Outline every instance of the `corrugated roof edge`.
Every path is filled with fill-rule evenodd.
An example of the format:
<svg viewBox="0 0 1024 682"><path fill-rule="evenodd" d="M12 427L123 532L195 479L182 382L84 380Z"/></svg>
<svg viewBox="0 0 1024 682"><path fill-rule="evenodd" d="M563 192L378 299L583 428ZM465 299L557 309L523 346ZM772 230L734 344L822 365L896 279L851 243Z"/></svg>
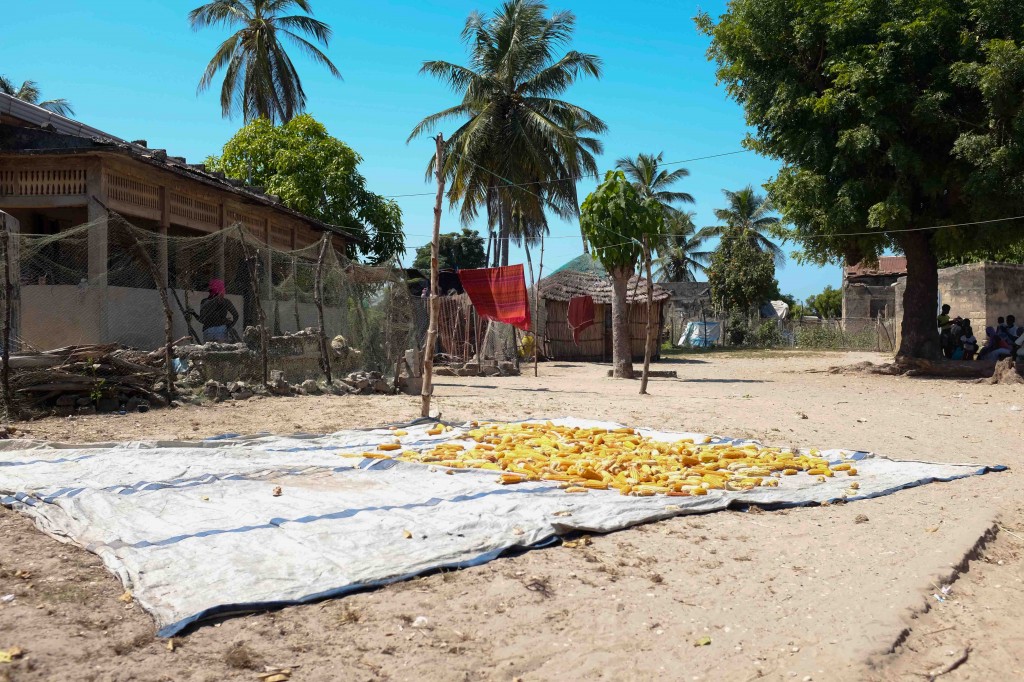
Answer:
<svg viewBox="0 0 1024 682"><path fill-rule="evenodd" d="M130 142L85 124L49 111L0 92L0 113L45 129L51 129L59 133L85 138L105 147L79 150L35 150L22 153L29 155L62 154L104 151L125 154L141 161L242 196L248 199L299 218L325 231L329 231L359 244L366 244L365 237L349 227L330 224L289 208L265 195L251 190L244 185L240 186L234 185L225 178L219 178L211 173L199 170L184 162L178 162L168 155L161 159L154 156L155 150Z"/></svg>

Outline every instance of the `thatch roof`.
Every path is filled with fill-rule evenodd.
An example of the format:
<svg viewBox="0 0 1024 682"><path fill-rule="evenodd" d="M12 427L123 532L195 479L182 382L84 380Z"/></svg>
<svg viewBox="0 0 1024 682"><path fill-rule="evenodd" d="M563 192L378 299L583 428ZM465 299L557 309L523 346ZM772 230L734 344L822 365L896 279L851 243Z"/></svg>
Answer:
<svg viewBox="0 0 1024 682"><path fill-rule="evenodd" d="M613 295L611 279L604 268L589 255L585 254L560 267L540 281L540 294L543 299L568 302L575 296L590 295L596 304L611 304ZM647 302L646 279L634 275L629 282L627 290L627 302L631 304L641 304ZM671 294L656 284L654 284L654 301L659 302L668 299Z"/></svg>

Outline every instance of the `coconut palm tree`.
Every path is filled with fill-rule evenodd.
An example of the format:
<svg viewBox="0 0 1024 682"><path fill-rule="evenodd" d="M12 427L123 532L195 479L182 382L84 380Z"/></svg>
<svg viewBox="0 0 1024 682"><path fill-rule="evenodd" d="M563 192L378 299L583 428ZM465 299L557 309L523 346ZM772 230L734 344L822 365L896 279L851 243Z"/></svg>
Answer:
<svg viewBox="0 0 1024 682"><path fill-rule="evenodd" d="M767 236L780 224L780 218L771 215L775 210L770 200L764 196L756 193L752 186L748 186L738 191L722 190L728 202L728 207L714 210L714 214L723 224L705 227L700 230L698 235L705 239L716 237L721 238L747 238L757 250L772 254L778 267L784 266L786 259L783 250Z"/></svg>
<svg viewBox="0 0 1024 682"><path fill-rule="evenodd" d="M712 252L699 250L705 239L698 234L694 221L695 212L680 212L667 219L665 234L658 246L658 258L653 262L656 268L655 275L661 282L690 282L697 281L697 275L706 271L706 264Z"/></svg>
<svg viewBox="0 0 1024 682"><path fill-rule="evenodd" d="M26 80L21 85L16 87L13 81L4 76L0 76L0 92L37 106L62 116L69 117L74 115L74 109L68 100L61 98L40 101L40 90L36 81Z"/></svg>
<svg viewBox="0 0 1024 682"><path fill-rule="evenodd" d="M561 217L579 215L573 178L593 160L593 145L568 128L600 135L607 126L591 112L559 98L581 76L601 77L600 58L573 50L557 55L571 40L576 18L569 12L558 12L546 17L547 5L536 0L508 0L490 18L474 12L467 20L461 36L471 53L468 67L437 60L424 62L420 72L440 79L462 98L460 103L424 118L410 133L409 142L450 119L462 124L445 142L443 172L450 183L449 200L451 207L459 207L464 224L474 220L482 206L487 212L488 227L497 229L495 251L503 265L508 263L508 239L519 226L545 224L545 210L551 210ZM435 159L431 157L427 173L431 173Z"/></svg>
<svg viewBox="0 0 1024 682"><path fill-rule="evenodd" d="M223 116L229 118L239 111L246 122L263 116L274 122L286 122L305 110L306 98L299 75L286 50L282 39L296 47L314 61L326 67L331 74L340 78L340 72L319 47L302 35L308 36L326 49L333 33L328 25L309 16L283 13L297 9L308 15L313 14L308 0L214 0L189 12L189 21L193 30L222 25L238 29L220 45L206 68L198 87L198 92L206 91L220 69L225 69L220 98Z"/></svg>
<svg viewBox="0 0 1024 682"><path fill-rule="evenodd" d="M663 160L663 153L651 154L640 153L634 158L624 157L617 160L616 168L624 173L643 198L653 198L663 205L667 218L680 211L674 204L682 203L693 204L695 200L690 193L670 191L669 187L689 176L689 171L681 167L670 172L659 167Z"/></svg>

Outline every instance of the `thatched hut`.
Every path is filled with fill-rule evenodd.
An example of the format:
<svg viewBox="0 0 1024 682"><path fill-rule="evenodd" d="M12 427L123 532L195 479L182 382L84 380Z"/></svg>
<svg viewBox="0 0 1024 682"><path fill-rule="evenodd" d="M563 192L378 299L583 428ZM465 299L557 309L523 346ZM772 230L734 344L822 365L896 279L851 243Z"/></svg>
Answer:
<svg viewBox="0 0 1024 682"><path fill-rule="evenodd" d="M544 325L547 356L557 360L584 361L610 361L612 353L611 306L613 295L611 278L603 267L589 255L585 254L560 267L540 282L540 295L543 307L541 314ZM627 288L628 316L632 354L635 360L643 360L646 337L647 307L646 279L634 275ZM579 343L574 342L571 328L568 324L568 305L573 297L590 295L595 303L595 323L580 334ZM670 296L669 292L655 284L653 313L655 322L656 344L660 337L665 303Z"/></svg>

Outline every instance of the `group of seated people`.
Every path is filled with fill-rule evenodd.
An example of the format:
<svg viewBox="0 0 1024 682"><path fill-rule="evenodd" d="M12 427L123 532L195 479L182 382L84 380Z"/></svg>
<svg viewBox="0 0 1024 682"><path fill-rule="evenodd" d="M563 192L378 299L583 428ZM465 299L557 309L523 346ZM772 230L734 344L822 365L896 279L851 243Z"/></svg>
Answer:
<svg viewBox="0 0 1024 682"><path fill-rule="evenodd" d="M943 356L955 360L964 360L985 359L990 361L1012 356L1019 362L1024 362L1024 326L1018 326L1013 315L998 318L996 327L989 326L985 328L986 336L985 345L979 348L978 341L973 331L970 319L958 317L950 318L950 305L943 305L941 313L937 319Z"/></svg>

